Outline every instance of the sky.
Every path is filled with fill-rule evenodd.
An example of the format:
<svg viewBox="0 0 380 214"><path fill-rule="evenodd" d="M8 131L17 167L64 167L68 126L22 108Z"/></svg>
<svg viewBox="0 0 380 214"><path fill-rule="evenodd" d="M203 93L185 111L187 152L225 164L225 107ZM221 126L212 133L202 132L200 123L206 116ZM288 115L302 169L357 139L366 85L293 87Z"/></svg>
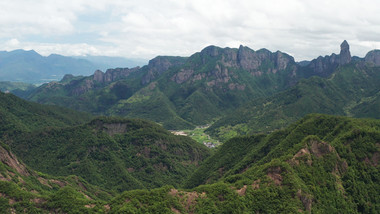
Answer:
<svg viewBox="0 0 380 214"><path fill-rule="evenodd" d="M370 50L380 49L380 2L376 0L276 0L154 0L18 0L2 0L0 4L0 50L10 51L16 49L34 50L43 55L54 53L69 56L97 55L149 59L159 55L187 56L200 51L208 45L237 48L241 45L247 46L254 50L264 48L274 51L280 50L293 56L296 61L306 60L339 52L341 42L346 39L350 45L351 54L362 57Z"/></svg>

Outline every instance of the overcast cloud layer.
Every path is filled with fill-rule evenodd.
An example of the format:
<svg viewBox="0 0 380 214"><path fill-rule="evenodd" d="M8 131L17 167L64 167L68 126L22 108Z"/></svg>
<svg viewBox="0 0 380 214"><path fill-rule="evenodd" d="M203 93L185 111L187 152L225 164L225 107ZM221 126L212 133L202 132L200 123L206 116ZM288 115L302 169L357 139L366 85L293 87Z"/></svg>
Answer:
<svg viewBox="0 0 380 214"><path fill-rule="evenodd" d="M375 0L317 0L259 0L224 0L218 1L204 0L52 0L6 0L0 2L0 50L33 49L44 55L55 53L65 55L102 55L149 59L159 55L171 55L188 56L210 45L225 47L237 47L241 44L254 49L266 48L272 51L280 50L294 56L297 61L315 58L320 55L328 55L339 52L339 45L345 39L350 43L352 55L363 57L371 49L380 49L380 3Z"/></svg>

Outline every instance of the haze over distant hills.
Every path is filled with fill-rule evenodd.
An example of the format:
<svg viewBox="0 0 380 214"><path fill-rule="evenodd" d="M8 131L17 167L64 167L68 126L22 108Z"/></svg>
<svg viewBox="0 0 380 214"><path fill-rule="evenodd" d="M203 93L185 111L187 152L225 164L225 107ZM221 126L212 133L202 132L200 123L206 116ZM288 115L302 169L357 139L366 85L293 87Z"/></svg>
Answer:
<svg viewBox="0 0 380 214"><path fill-rule="evenodd" d="M91 75L96 69L105 70L109 68L124 67L134 67L144 65L144 61L139 59L135 60L118 57L90 56L80 57L71 57L54 54L52 54L46 57L39 54L33 50L28 51L22 50L15 50L10 52L4 51L0 51L0 81L13 81L31 83L41 83L60 80L65 74L80 75Z"/></svg>
<svg viewBox="0 0 380 214"><path fill-rule="evenodd" d="M122 57L98 56L87 55L85 56L72 56L73 58L82 59L88 60L98 66L99 66L99 70L105 71L110 68L118 68L116 67L123 68L128 68L141 67L147 64L149 60L137 58L126 58Z"/></svg>

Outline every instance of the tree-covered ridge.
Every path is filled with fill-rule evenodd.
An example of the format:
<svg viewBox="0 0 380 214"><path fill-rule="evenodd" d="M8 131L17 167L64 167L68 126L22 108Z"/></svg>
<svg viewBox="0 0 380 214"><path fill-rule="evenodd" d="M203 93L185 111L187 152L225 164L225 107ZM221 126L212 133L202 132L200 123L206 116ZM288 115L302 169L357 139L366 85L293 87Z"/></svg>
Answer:
<svg viewBox="0 0 380 214"><path fill-rule="evenodd" d="M16 96L23 97L28 97L32 91L36 88L36 86L28 83L19 82L1 81L0 82L0 91L2 92L15 94Z"/></svg>
<svg viewBox="0 0 380 214"><path fill-rule="evenodd" d="M14 95L0 92L0 137L4 137L21 132L39 130L48 127L65 127L79 124L90 121L92 116L87 113L79 112L61 107L55 106L43 105L22 100Z"/></svg>
<svg viewBox="0 0 380 214"><path fill-rule="evenodd" d="M234 138L226 143L212 156L206 160L187 183L189 187L196 187L191 190L179 190L169 187L148 191L125 192L111 203L111 211L115 213L125 211L141 213L167 212L180 213L304 213L376 213L379 208L380 199L378 193L380 189L379 179L380 135L380 120L351 119L342 117L315 114L308 116L284 130L274 132L268 135L257 135L249 137ZM199 186L202 183L213 183Z"/></svg>
<svg viewBox="0 0 380 214"><path fill-rule="evenodd" d="M375 213L379 210L380 199L378 195L380 188L379 160L380 156L380 120L375 120L350 118L317 114L307 116L285 129L266 135L257 135L235 138L228 141L213 155L203 162L186 184L193 189L183 189L169 185L154 189L125 191L111 199L99 189L94 189L83 180L79 181L87 187L86 192L81 185L64 180L66 187L59 187L56 182L50 182L54 178L40 173L29 177L21 177L27 184L17 179L4 180L12 170L11 176L18 176L19 172L10 168L3 159L0 167L2 175L0 205L6 211L28 212L101 213L267 213ZM88 124L94 132L109 132L106 134L117 136L116 130L104 125L110 122L114 124L125 120L110 118L102 118ZM40 179L32 176L42 176L53 188L41 186ZM137 127L131 121L126 127L133 129ZM29 185L31 181L35 182L25 189L19 185ZM71 177L71 181L78 181L79 177ZM118 132L125 129L118 126ZM34 187L38 192L32 191Z"/></svg>
<svg viewBox="0 0 380 214"><path fill-rule="evenodd" d="M167 184L178 186L195 170L199 162L209 156L210 152L206 147L185 136L175 136L155 123L137 119L103 118L98 118L87 124L65 128L53 128L31 133L27 133L20 135L13 140L11 147L20 158L29 166L39 171L53 175L67 176L72 174L80 176L92 184L106 188L112 191L119 192L127 190L159 187Z"/></svg>
<svg viewBox="0 0 380 214"><path fill-rule="evenodd" d="M257 99L227 115L211 126L207 131L214 136L218 136L225 140L232 136L243 135L249 133L267 132L284 127L310 113L321 113L339 115L344 115L352 117L366 117L379 118L379 109L380 77L380 67L374 66L360 62L355 62L340 67L328 78L313 77L299 82L299 83L283 92L279 93L267 98Z"/></svg>
<svg viewBox="0 0 380 214"><path fill-rule="evenodd" d="M112 198L112 194L98 187L91 185L80 177L76 176L61 177L53 176L34 171L20 161L12 152L6 144L0 143L0 209L1 213L57 213L68 212L75 213L82 212L80 213L88 212L90 209L97 212L106 210L103 206L104 203Z"/></svg>

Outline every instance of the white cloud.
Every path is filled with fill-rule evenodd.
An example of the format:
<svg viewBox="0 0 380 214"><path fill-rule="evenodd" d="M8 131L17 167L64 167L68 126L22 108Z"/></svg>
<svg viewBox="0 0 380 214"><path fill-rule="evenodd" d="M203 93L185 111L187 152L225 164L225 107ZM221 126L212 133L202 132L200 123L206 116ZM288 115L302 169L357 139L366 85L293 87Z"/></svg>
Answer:
<svg viewBox="0 0 380 214"><path fill-rule="evenodd" d="M11 49L18 48L20 45L20 43L18 39L14 38L12 39L11 39L5 42L5 46L7 49Z"/></svg>
<svg viewBox="0 0 380 214"><path fill-rule="evenodd" d="M273 51L279 50L292 54L297 60L310 59L323 55L339 52L339 45L345 38L351 45L352 54L362 56L371 49L380 48L380 20L377 15L380 7L376 0L339 0L335 1L323 0L318 1L310 0L290 0L286 1L274 0L259 1L245 0L238 1L228 0L217 1L207 0L184 0L180 1L172 0L141 0L137 1L127 0L99 0L95 1L85 0L38 0L34 1L22 0L0 1L0 41L4 41L3 47L31 48L45 52L49 51L66 55L75 54L121 55L128 57L138 57L151 58L157 55L178 55L187 56L211 44L224 47L229 46L237 47L240 43L254 49L267 48ZM18 38L19 44L4 44L14 38Z"/></svg>

